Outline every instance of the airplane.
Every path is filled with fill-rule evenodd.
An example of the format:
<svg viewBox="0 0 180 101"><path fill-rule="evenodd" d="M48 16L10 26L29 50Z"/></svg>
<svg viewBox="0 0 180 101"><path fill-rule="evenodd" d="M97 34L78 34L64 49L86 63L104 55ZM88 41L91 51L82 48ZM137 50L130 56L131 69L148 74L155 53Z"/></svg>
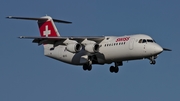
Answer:
<svg viewBox="0 0 180 101"><path fill-rule="evenodd" d="M164 51L171 51L170 49L164 48L163 48L158 44L149 36L145 34L126 35L122 36L60 36L60 35L54 23L55 22L69 24L73 23L71 22L62 20L54 19L50 16L46 16L48 15L38 18L24 17L17 17L9 16L5 18L14 19L33 20L37 21L41 37L37 37L21 36L18 38L23 39L33 39L32 43L37 43L38 45L42 45L44 48L44 55L53 59L59 60L59 61L74 65L79 65L83 67L83 70L88 70L89 72L92 68L92 65L97 64L101 65L114 63L114 66L110 66L109 70L110 70L111 73L116 73L120 70L118 66L122 66L124 61L136 60L143 59L149 59L152 65L156 64L155 58L156 59L158 55Z"/></svg>

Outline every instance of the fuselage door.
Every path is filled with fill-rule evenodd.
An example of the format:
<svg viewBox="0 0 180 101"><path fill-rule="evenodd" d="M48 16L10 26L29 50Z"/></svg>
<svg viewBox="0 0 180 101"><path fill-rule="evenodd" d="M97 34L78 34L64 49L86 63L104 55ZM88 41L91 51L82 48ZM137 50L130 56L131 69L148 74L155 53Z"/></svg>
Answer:
<svg viewBox="0 0 180 101"><path fill-rule="evenodd" d="M136 39L132 38L130 41L129 45L129 49L132 50L133 50L134 46L134 40Z"/></svg>

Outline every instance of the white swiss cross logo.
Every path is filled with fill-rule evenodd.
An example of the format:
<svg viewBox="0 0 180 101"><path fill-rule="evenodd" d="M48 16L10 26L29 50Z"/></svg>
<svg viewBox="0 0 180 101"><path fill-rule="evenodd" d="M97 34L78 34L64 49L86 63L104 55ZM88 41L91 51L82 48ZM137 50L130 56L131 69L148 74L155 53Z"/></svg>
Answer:
<svg viewBox="0 0 180 101"><path fill-rule="evenodd" d="M51 30L48 30L48 25L45 26L45 31L43 31L43 36L44 34L47 38L48 36L49 35L51 34Z"/></svg>

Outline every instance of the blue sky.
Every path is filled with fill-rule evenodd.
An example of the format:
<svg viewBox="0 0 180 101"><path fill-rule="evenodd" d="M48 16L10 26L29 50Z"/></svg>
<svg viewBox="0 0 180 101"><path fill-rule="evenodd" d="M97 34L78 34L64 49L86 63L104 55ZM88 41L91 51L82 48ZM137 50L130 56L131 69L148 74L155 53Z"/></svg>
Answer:
<svg viewBox="0 0 180 101"><path fill-rule="evenodd" d="M111 100L120 101L118 100L127 101L176 101L180 100L180 68L179 55L180 49L178 43L179 43L180 31L180 9L180 0L100 0L73 0L45 0L41 1L33 0L26 1L22 0L6 0L0 2L0 31L1 35L0 40L1 40L0 49L1 54L0 73L0 101L69 101L73 100L100 101L113 101ZM82 70L82 67L67 64L48 58L43 55L43 47L36 44L31 43L32 40L21 40L16 37L23 35L28 36L39 36L39 32L35 21L11 20L4 18L10 15L16 16L37 17L43 16L47 14L54 18L68 20L74 23L70 25L60 24L56 24L59 31L62 36L91 36L112 35L117 36L141 33L147 34L154 38L161 46L172 49L172 52L163 52L157 59L157 65L150 65L148 60L141 60L124 62L124 66L120 67L120 72L116 74L109 73L109 67L114 64L108 65L94 65L92 71L88 72Z"/></svg>

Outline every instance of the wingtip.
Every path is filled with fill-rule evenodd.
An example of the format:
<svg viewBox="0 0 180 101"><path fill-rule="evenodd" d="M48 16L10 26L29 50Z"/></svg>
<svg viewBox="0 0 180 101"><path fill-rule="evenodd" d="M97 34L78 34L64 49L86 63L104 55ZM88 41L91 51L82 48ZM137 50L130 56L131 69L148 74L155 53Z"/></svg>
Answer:
<svg viewBox="0 0 180 101"><path fill-rule="evenodd" d="M12 18L12 16L8 16L5 18L10 18L8 19Z"/></svg>
<svg viewBox="0 0 180 101"><path fill-rule="evenodd" d="M22 36L17 37L21 39L25 37Z"/></svg>

